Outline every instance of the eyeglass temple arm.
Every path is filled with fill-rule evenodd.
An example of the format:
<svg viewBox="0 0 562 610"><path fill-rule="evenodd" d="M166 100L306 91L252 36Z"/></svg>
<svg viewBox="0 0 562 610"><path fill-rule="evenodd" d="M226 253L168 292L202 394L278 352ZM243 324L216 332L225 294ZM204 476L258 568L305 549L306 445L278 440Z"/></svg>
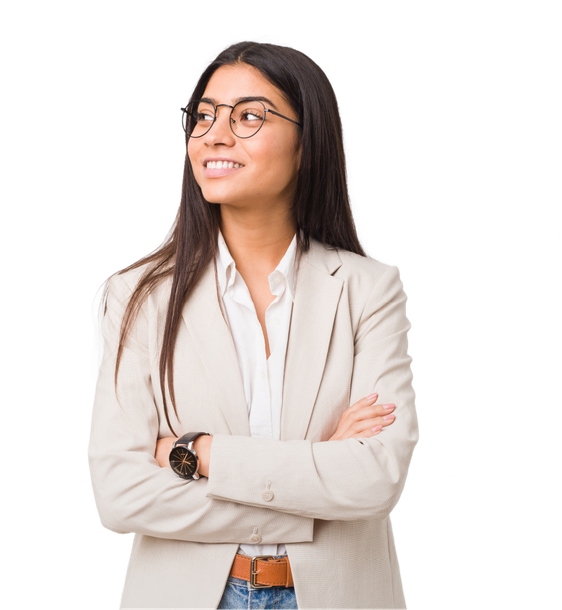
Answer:
<svg viewBox="0 0 562 610"><path fill-rule="evenodd" d="M298 125L302 127L302 125L298 122L291 119L273 110L269 109L265 109L267 113L268 112L285 119Z"/></svg>

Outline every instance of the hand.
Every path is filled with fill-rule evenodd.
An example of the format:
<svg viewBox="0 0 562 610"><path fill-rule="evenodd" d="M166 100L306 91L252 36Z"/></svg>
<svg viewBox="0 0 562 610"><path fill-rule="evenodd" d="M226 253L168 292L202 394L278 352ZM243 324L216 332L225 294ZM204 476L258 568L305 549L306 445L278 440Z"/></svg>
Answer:
<svg viewBox="0 0 562 610"><path fill-rule="evenodd" d="M157 441L155 457L160 467L166 467L171 468L169 461L169 455L173 447L173 443L180 437L163 437Z"/></svg>
<svg viewBox="0 0 562 610"><path fill-rule="evenodd" d="M196 452L199 459L199 463L198 474L199 474L208 478L209 474L210 456L211 448L213 437L212 435L201 435L194 441L193 448Z"/></svg>
<svg viewBox="0 0 562 610"><path fill-rule="evenodd" d="M388 420L383 417L392 414L395 409L394 403L383 405L373 404L378 397L377 393L372 399L364 398L358 401L343 412L335 433L327 440L344 440L350 438L371 437L379 434L384 427L393 423L395 419L393 414Z"/></svg>

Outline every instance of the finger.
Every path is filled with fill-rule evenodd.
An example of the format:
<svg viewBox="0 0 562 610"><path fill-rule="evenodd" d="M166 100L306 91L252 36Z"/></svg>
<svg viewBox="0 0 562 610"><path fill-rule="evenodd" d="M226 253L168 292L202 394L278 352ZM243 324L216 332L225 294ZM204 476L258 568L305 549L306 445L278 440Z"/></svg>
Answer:
<svg viewBox="0 0 562 610"><path fill-rule="evenodd" d="M371 405L376 401L378 397L378 393L374 393L363 398L358 401L346 409L346 413L350 414L358 410Z"/></svg>
<svg viewBox="0 0 562 610"><path fill-rule="evenodd" d="M379 414L384 416L385 415L392 413L395 409L396 407L395 403L387 403L382 405L382 409L379 412Z"/></svg>
<svg viewBox="0 0 562 610"><path fill-rule="evenodd" d="M392 411L385 411L385 415L379 415L378 417L374 417L371 421L371 426L388 426L393 423L396 417Z"/></svg>
<svg viewBox="0 0 562 610"><path fill-rule="evenodd" d="M364 420L360 422L356 422L355 427L352 426L347 432L352 434L347 438L357 438L375 436L384 430L384 428L395 422L395 415L390 414L382 417L379 417L368 420Z"/></svg>
<svg viewBox="0 0 562 610"><path fill-rule="evenodd" d="M371 424L367 425L362 429L354 432L353 437L370 436L377 434L383 431L384 426L379 423L374 422Z"/></svg>
<svg viewBox="0 0 562 610"><path fill-rule="evenodd" d="M369 428L361 432L352 435L346 438L369 438L378 435L383 430L382 426L379 425L372 428Z"/></svg>
<svg viewBox="0 0 562 610"><path fill-rule="evenodd" d="M376 435L381 433L386 427L394 423L395 418L393 416L389 419L385 419L381 417L377 417L377 418L373 420L371 428L372 436L376 436Z"/></svg>

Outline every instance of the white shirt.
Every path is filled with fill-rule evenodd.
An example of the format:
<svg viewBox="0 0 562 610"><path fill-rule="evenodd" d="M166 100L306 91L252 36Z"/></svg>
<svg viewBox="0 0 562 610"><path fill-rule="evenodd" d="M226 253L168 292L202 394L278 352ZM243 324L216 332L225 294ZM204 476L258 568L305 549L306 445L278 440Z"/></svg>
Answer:
<svg viewBox="0 0 562 610"><path fill-rule="evenodd" d="M240 367L248 410L250 427L252 437L265 437L279 440L282 400L283 376L289 329L296 284L296 234L279 264L269 276L270 293L276 297L265 312L265 322L271 356L266 360L265 340L250 293L231 256L221 231L219 229L217 267L220 290L234 342ZM285 544L240 544L238 552L250 555L286 555Z"/></svg>

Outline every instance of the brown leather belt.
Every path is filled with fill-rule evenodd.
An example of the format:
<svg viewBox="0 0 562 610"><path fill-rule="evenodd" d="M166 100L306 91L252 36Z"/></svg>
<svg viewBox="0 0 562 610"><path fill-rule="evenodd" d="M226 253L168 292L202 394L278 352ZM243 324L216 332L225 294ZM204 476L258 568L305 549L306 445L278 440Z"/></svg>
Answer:
<svg viewBox="0 0 562 610"><path fill-rule="evenodd" d="M272 555L250 556L237 553L230 572L230 576L248 581L253 587L262 588L277 586L292 587L294 586L291 569L288 557L276 558Z"/></svg>

